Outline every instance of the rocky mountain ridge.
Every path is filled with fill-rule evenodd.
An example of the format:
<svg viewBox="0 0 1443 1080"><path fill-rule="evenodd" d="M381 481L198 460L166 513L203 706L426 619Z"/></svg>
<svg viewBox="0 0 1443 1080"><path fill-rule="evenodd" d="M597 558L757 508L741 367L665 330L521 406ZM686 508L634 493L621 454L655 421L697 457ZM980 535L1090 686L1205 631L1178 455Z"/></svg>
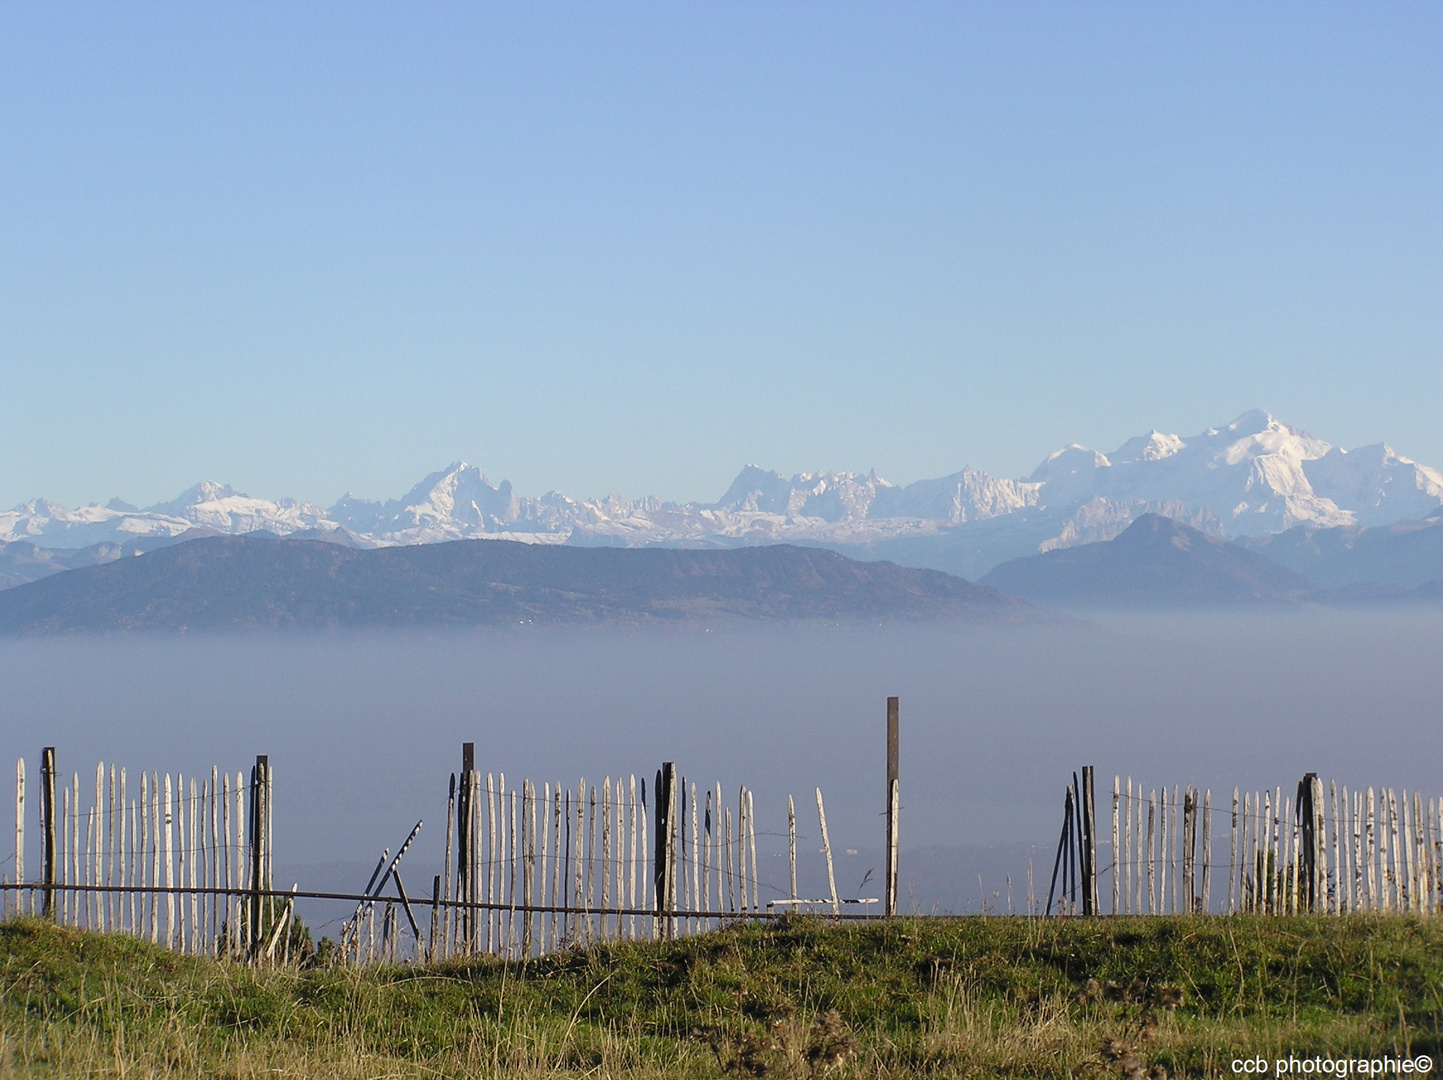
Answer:
<svg viewBox="0 0 1443 1080"><path fill-rule="evenodd" d="M1380 444L1347 451L1254 410L1229 423L1187 438L1150 431L1107 454L1075 445L1055 451L1026 479L997 478L972 468L899 487L872 473L802 473L789 477L748 464L716 503L672 503L653 498L627 500L616 494L581 501L556 492L527 497L462 461L429 475L398 500L369 500L349 493L328 508L295 500L258 500L219 483L200 483L173 500L141 509L119 501L73 509L38 499L0 514L0 542L26 541L40 547L73 549L175 537L197 528L224 534L341 532L359 547L376 547L486 538L593 546L731 547L784 542L826 547L862 558L883 558L975 578L1006 559L1115 538L1142 514L1162 514L1222 539L1276 534L1297 526L1323 529L1378 526L1426 516L1443 508L1443 475Z"/></svg>

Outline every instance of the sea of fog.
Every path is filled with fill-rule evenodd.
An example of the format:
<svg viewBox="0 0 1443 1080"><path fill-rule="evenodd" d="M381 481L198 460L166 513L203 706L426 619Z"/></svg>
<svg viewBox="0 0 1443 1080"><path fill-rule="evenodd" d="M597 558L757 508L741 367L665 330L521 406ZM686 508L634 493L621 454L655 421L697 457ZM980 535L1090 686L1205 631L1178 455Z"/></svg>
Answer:
<svg viewBox="0 0 1443 1080"><path fill-rule="evenodd" d="M440 864L448 776L460 766L461 742L475 741L478 768L541 782L633 774L650 779L665 759L691 780L754 789L765 899L786 889L786 795L797 797L803 893L826 895L813 789L824 790L840 893L877 896L883 829L885 697L901 696L901 894L920 910L1024 909L1030 868L1043 895L1060 825L1064 783L1084 763L1097 766L1100 813L1115 772L1151 787L1192 783L1230 801L1232 788L1291 788L1306 770L1353 786L1375 784L1443 794L1443 617L1313 614L1112 619L1053 626L974 629L911 626L645 631L609 629L290 635L77 637L0 642L0 753L37 774L40 747L55 745L62 770L80 772L85 791L99 759L149 771L247 770L258 752L268 754L274 769L277 881L307 888L358 891L383 847L395 848L418 818L427 822L405 866L411 891L425 893ZM334 909L310 908L317 928L334 936ZM0 872L13 868L12 844L0 844Z"/></svg>

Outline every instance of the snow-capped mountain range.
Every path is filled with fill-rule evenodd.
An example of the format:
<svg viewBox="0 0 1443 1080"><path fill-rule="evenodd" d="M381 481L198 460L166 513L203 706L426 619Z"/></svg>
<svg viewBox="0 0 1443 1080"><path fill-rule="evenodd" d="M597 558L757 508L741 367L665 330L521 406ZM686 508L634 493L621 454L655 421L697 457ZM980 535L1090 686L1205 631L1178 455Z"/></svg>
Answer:
<svg viewBox="0 0 1443 1080"><path fill-rule="evenodd" d="M716 504L672 503L650 498L630 502L617 495L579 501L555 492L536 497L518 495L507 480L496 483L462 461L425 478L403 497L379 503L348 494L332 506L251 498L226 485L201 482L171 501L141 509L119 501L71 509L38 498L0 515L0 542L26 541L52 549L177 536L195 528L225 533L327 534L364 546L428 543L465 538L501 538L533 542L611 545L733 546L777 541L821 545L863 557L881 557L975 577L1008 558L1115 537L1144 512L1162 513L1224 538L1277 533L1298 524L1370 526L1437 516L1443 524L1443 475L1380 444L1344 451L1257 410L1188 438L1151 431L1106 454L1075 445L1056 451L1025 480L995 478L974 469L898 487L872 473L805 473L790 477L748 465Z"/></svg>

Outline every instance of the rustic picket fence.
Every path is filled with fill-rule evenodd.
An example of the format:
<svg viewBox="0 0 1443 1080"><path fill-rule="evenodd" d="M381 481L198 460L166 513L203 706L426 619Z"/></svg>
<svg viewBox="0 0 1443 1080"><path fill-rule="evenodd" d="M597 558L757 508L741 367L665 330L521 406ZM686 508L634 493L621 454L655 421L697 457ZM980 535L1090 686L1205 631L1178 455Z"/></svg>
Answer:
<svg viewBox="0 0 1443 1080"><path fill-rule="evenodd" d="M1341 915L1371 912L1443 913L1443 800L1385 787L1356 790L1306 774L1292 793L1279 786L1270 791L1232 791L1230 807L1215 807L1211 790L1179 785L1151 787L1117 776L1112 780L1111 865L1099 867L1092 767L1086 767L1065 792L1062 829L1045 911L1052 914L1100 914L1099 877L1111 873L1111 914L1172 914L1196 912L1291 914L1306 912ZM1226 862L1215 861L1214 835L1228 834ZM1216 883L1219 907L1212 903Z"/></svg>
<svg viewBox="0 0 1443 1080"><path fill-rule="evenodd" d="M297 926L294 903L303 897L356 904L341 928L338 955L352 964L440 960L483 955L524 958L605 941L663 939L706 932L728 923L809 910L844 918L872 917L862 909L880 902L884 916L897 914L899 796L896 698L888 700L885 865L881 899L839 896L822 791L814 792L828 894L810 899L798 895L798 817L794 798L787 796L788 881L786 888L761 881L757 851L758 819L753 794L744 784L730 797L720 783L689 780L665 762L649 784L634 774L575 783L516 781L478 770L470 742L446 793L444 864L427 897L406 891L402 863L423 826L419 820L394 853L383 851L364 889L357 893L278 891L272 882L273 771L265 755L245 774L210 769L209 775L141 773L137 784L117 765L96 765L94 786L58 772L54 747L42 751L38 788L39 875L27 875L27 774L23 758L16 767L16 838L13 872L0 880L0 916L40 914L67 926L132 934L177 951L254 963L287 962ZM1212 791L1181 785L1152 787L1113 777L1110 861L1097 858L1109 845L1098 830L1093 768L1088 766L1066 788L1061 831L1045 906L1029 898L1029 914L1101 915L1100 880L1110 877L1112 915L1396 912L1429 915L1443 912L1443 800L1386 788L1350 789L1307 773L1294 792L1233 790L1230 807L1215 806ZM1215 858L1222 834L1228 834L1226 862Z"/></svg>
<svg viewBox="0 0 1443 1080"><path fill-rule="evenodd" d="M16 829L13 873L3 879L3 914L44 915L66 926L131 934L183 953L240 959L286 959L294 910L292 897L277 895L271 887L273 774L266 756L258 757L249 774L222 772L213 765L207 777L143 771L135 784L125 768L99 763L94 772L93 800L85 807L82 796L92 794L77 772L67 779L58 772L54 747L42 751L38 781L40 873L27 878L27 779L24 758L16 766Z"/></svg>
<svg viewBox="0 0 1443 1080"><path fill-rule="evenodd" d="M383 851L361 901L341 932L341 952L355 964L410 957L438 960L477 955L525 957L603 941L648 940L702 933L732 921L771 916L782 910L820 908L839 913L842 906L875 903L874 899L838 897L822 792L814 793L830 890L826 898L804 899L797 894L797 819L794 800L788 796L789 895L784 899L761 900L754 796L743 784L730 802L718 781L699 786L665 762L649 786L633 774L577 783L514 781L508 786L505 774L481 773L474 767L474 744L464 744L462 771L451 775L447 797L445 866L432 880L429 916L406 890L399 863L422 826L420 821L394 855ZM396 895L383 895L389 881Z"/></svg>
<svg viewBox="0 0 1443 1080"><path fill-rule="evenodd" d="M280 892L272 887L273 768L262 755L246 776L212 767L208 777L142 772L137 786L122 766L97 764L93 792L79 772L61 776L52 747L42 752L38 796L40 874L27 876L27 777L24 759L17 761L15 872L0 881L1 915L43 915L71 927L131 934L184 953L255 962L287 961L298 898L355 902L340 931L339 954L352 963L436 960L479 955L525 957L603 941L669 938L792 910L831 910L877 902L838 896L822 791L814 792L830 893L810 900L797 893L797 814L788 796L789 892L785 899L761 899L754 795L744 784L729 801L719 781L698 787L665 762L651 785L633 775L575 784L516 782L474 768L474 744L467 743L460 775L452 774L446 801L444 871L432 879L430 900L407 892L401 865L423 825L419 820L395 852L384 851L360 893Z"/></svg>

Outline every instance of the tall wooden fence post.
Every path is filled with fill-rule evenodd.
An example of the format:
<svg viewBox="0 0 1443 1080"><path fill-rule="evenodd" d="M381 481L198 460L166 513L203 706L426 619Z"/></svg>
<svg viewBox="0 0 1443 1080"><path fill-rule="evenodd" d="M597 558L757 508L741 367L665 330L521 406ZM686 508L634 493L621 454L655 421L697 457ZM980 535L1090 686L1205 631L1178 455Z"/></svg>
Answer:
<svg viewBox="0 0 1443 1080"><path fill-rule="evenodd" d="M267 755L258 755L251 776L250 831L250 859L251 897L248 942L249 956L258 960L265 945L265 916L268 905L263 894L270 886L269 876L271 836L270 791L270 773Z"/></svg>
<svg viewBox="0 0 1443 1080"><path fill-rule="evenodd" d="M472 804L474 761L474 742L463 742L463 757L460 784L456 801L457 899L463 901L458 917L459 925L456 938L464 943L463 950L469 954L474 947L477 910L470 905L476 901L475 875L476 869L473 863Z"/></svg>
<svg viewBox="0 0 1443 1080"><path fill-rule="evenodd" d="M1080 810L1081 840L1079 858L1083 889L1083 914L1087 916L1098 914L1098 876L1096 860L1096 840L1094 767L1089 765L1082 768Z"/></svg>
<svg viewBox="0 0 1443 1080"><path fill-rule="evenodd" d="M1316 773L1305 773L1298 785L1295 806L1295 814L1299 827L1300 857L1297 861L1299 868L1292 886L1298 902L1298 906L1309 912L1315 910L1317 895L1317 872L1319 839L1317 835L1314 802Z"/></svg>
<svg viewBox="0 0 1443 1080"><path fill-rule="evenodd" d="M53 916L54 896L53 892L56 876L56 758L54 747L46 747L42 749L41 768L41 803L40 807L42 839L42 883L45 887L42 892L42 914L48 917Z"/></svg>
<svg viewBox="0 0 1443 1080"><path fill-rule="evenodd" d="M884 899L884 914L889 917L896 915L898 890L899 780L899 697L887 697L886 718L886 825Z"/></svg>
<svg viewBox="0 0 1443 1080"><path fill-rule="evenodd" d="M673 762L664 762L656 777L655 808L654 898L658 925L658 937L671 938L672 923L670 912L675 908L675 830L674 826L676 797L675 770Z"/></svg>
<svg viewBox="0 0 1443 1080"><path fill-rule="evenodd" d="M24 864L25 844L24 832L25 816L25 772L24 759L20 757L17 761L16 776L16 821L15 880L18 887L25 883L25 868ZM23 915L26 911L26 893L21 889L16 890L16 912Z"/></svg>

